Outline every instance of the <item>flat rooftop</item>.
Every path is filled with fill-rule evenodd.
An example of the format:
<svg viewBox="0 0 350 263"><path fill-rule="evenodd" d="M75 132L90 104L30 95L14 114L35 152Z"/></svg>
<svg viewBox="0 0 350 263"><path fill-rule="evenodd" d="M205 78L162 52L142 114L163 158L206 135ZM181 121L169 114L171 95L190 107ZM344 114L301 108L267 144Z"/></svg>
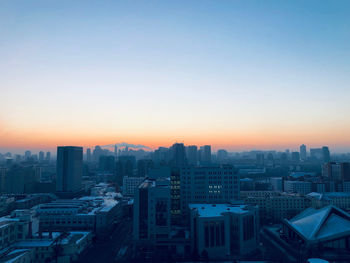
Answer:
<svg viewBox="0 0 350 263"><path fill-rule="evenodd" d="M197 210L200 217L213 217L222 216L223 212L224 213L230 212L228 213L243 214L249 212L249 210L247 210L248 205L242 205L222 204L189 204L189 208L192 210L195 209Z"/></svg>

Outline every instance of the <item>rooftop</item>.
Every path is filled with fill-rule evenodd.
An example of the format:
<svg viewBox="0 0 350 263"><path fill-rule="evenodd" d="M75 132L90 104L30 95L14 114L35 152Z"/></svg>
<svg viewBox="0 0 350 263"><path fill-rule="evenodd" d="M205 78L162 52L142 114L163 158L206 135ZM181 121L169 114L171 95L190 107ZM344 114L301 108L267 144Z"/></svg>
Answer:
<svg viewBox="0 0 350 263"><path fill-rule="evenodd" d="M189 204L189 208L192 210L196 209L197 210L200 217L213 217L222 216L224 212L225 213L230 212L228 213L243 214L248 212L248 206L246 205L242 205L222 204Z"/></svg>
<svg viewBox="0 0 350 263"><path fill-rule="evenodd" d="M302 237L306 240L313 241L325 240L338 238L339 236L350 235L350 215L344 211L334 206L330 205L323 208L319 209L310 208L305 210L293 218L289 220L285 220L285 223L293 229Z"/></svg>

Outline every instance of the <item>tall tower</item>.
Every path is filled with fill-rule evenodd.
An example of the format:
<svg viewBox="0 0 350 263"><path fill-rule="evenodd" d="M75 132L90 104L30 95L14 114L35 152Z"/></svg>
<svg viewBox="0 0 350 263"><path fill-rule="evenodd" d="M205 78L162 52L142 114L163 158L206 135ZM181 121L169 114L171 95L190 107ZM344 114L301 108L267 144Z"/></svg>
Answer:
<svg viewBox="0 0 350 263"><path fill-rule="evenodd" d="M57 149L57 169L56 190L57 192L72 193L80 191L82 186L82 177L83 155L83 147L67 146L58 146Z"/></svg>
<svg viewBox="0 0 350 263"><path fill-rule="evenodd" d="M211 146L209 145L203 145L205 146L201 146L200 149L202 150L201 154L202 154L201 158L201 162L204 164L208 164L211 163Z"/></svg>
<svg viewBox="0 0 350 263"><path fill-rule="evenodd" d="M196 165L198 160L197 155L198 155L197 150L197 146L195 145L191 145L187 147L187 157L188 163L192 165Z"/></svg>
<svg viewBox="0 0 350 263"><path fill-rule="evenodd" d="M302 144L300 147L300 159L302 160L306 160L307 158L307 152L306 145Z"/></svg>
<svg viewBox="0 0 350 263"><path fill-rule="evenodd" d="M184 166L187 164L186 154L185 152L185 148L183 143L176 143L171 147L172 155L172 162L175 167L179 167Z"/></svg>
<svg viewBox="0 0 350 263"><path fill-rule="evenodd" d="M323 146L322 149L323 161L325 162L329 162L330 160L330 152L328 147L327 146Z"/></svg>

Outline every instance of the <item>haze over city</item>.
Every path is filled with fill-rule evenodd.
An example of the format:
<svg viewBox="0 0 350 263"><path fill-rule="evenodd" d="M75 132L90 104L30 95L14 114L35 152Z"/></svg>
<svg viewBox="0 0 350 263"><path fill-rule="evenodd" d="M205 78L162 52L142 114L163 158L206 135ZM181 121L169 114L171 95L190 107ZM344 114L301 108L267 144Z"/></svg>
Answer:
<svg viewBox="0 0 350 263"><path fill-rule="evenodd" d="M350 152L349 86L350 74L350 29L349 1L134 1L1 1L0 6L0 31L2 42L0 52L1 89L0 106L0 151L22 152L26 150L53 149L58 145L94 146L122 142L145 145L154 149L160 146L170 146L176 141L188 144L211 144L214 150L222 148L232 151L259 149L271 150L297 149L302 142L312 147L327 145L335 152Z"/></svg>

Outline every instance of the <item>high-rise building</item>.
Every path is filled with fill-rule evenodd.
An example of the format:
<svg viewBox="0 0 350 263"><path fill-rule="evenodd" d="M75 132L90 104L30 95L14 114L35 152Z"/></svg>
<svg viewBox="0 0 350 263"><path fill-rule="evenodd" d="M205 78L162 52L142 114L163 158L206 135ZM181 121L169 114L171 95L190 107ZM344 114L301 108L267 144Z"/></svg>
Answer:
<svg viewBox="0 0 350 263"><path fill-rule="evenodd" d="M187 147L187 156L188 164L192 165L196 165L198 161L198 155L197 150L198 150L196 145L191 145Z"/></svg>
<svg viewBox="0 0 350 263"><path fill-rule="evenodd" d="M302 144L300 147L300 159L302 160L306 160L307 158L307 150L306 145Z"/></svg>
<svg viewBox="0 0 350 263"><path fill-rule="evenodd" d="M109 156L103 155L99 157L99 170L102 172L107 172L114 173L115 171L116 162L115 161L115 157L113 156Z"/></svg>
<svg viewBox="0 0 350 263"><path fill-rule="evenodd" d="M46 152L46 161L49 162L51 161L51 152L47 151L49 152Z"/></svg>
<svg viewBox="0 0 350 263"><path fill-rule="evenodd" d="M26 160L30 158L32 154L31 155L31 151L27 150L27 152L26 150L24 156Z"/></svg>
<svg viewBox="0 0 350 263"><path fill-rule="evenodd" d="M327 146L323 146L322 148L323 160L325 162L329 162L330 160L330 152L328 147Z"/></svg>
<svg viewBox="0 0 350 263"><path fill-rule="evenodd" d="M117 145L115 145L114 150L114 155L117 159L118 153L118 149Z"/></svg>
<svg viewBox="0 0 350 263"><path fill-rule="evenodd" d="M170 182L169 178L162 178L154 180L146 180L136 189L134 199L133 233L134 239L137 243L143 243L147 245L164 245L163 241L168 239L170 234L171 221L170 208L171 201L170 200Z"/></svg>
<svg viewBox="0 0 350 263"><path fill-rule="evenodd" d="M39 154L39 162L43 162L45 157L44 158L45 155L43 151L40 151Z"/></svg>
<svg viewBox="0 0 350 263"><path fill-rule="evenodd" d="M238 200L240 191L239 176L235 171L233 166L227 165L222 166L200 167L184 167L180 169L180 179L181 213L186 216L188 209L188 204L193 203L223 203L230 202L233 200Z"/></svg>
<svg viewBox="0 0 350 263"><path fill-rule="evenodd" d="M57 149L57 173L56 188L57 192L72 193L80 191L82 186L82 177L83 155L83 147L67 146L58 146Z"/></svg>
<svg viewBox="0 0 350 263"><path fill-rule="evenodd" d="M91 150L89 147L86 151L86 160L87 162L91 162Z"/></svg>
<svg viewBox="0 0 350 263"><path fill-rule="evenodd" d="M227 160L228 154L226 150L222 149L221 149L217 151L217 160L220 164L221 163Z"/></svg>
<svg viewBox="0 0 350 263"><path fill-rule="evenodd" d="M350 181L350 163L346 162L327 162L329 163L325 163L322 167L322 176L329 178L330 180L335 182L346 181Z"/></svg>
<svg viewBox="0 0 350 263"><path fill-rule="evenodd" d="M176 167L181 167L186 165L187 163L185 148L183 143L176 143L171 147L172 155L172 165Z"/></svg>
<svg viewBox="0 0 350 263"><path fill-rule="evenodd" d="M205 146L201 146L200 149L202 150L201 153L202 157L201 155L201 162L204 164L210 164L211 162L211 146L209 145L203 145Z"/></svg>
<svg viewBox="0 0 350 263"><path fill-rule="evenodd" d="M292 161L296 162L300 161L300 156L299 152L293 152L292 151L291 156Z"/></svg>

